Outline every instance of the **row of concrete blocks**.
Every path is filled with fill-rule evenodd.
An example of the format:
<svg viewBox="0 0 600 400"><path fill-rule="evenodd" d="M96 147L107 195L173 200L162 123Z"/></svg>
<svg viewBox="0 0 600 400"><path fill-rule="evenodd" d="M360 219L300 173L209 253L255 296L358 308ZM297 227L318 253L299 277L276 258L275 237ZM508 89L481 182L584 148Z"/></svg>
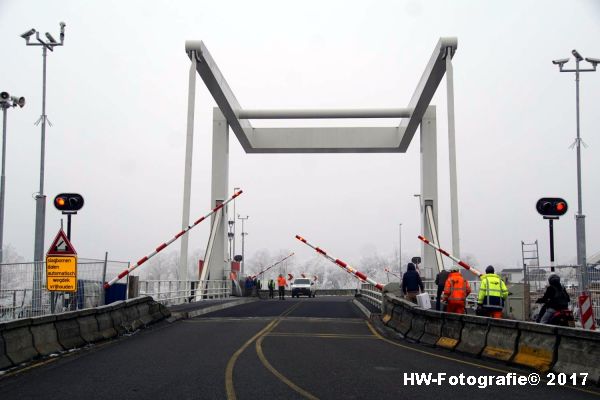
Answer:
<svg viewBox="0 0 600 400"><path fill-rule="evenodd" d="M493 359L516 365L523 366L542 372L554 371L560 373L589 373L588 379L596 383L600 383L600 333L513 320L495 319L475 316L454 314L422 309L413 304L387 292L384 297L382 319L384 324L411 340L432 346L440 347L479 357Z"/></svg>
<svg viewBox="0 0 600 400"><path fill-rule="evenodd" d="M89 343L105 340L140 329L170 316L170 311L163 305L154 301L149 297L140 297L95 308L46 316L22 319L0 324L0 370L7 369L38 358L84 346Z"/></svg>

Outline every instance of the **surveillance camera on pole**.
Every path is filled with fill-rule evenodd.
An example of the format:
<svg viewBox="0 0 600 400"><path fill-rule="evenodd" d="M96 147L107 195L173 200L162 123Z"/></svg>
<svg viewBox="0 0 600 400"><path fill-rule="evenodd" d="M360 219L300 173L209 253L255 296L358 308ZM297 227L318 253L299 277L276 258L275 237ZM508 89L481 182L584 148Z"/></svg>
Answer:
<svg viewBox="0 0 600 400"><path fill-rule="evenodd" d="M581 152L580 119L579 94L580 80L580 73L585 72L595 72L600 59L592 58L586 58L585 60L592 65L592 68L581 68L580 64L585 58L575 49L571 52L575 59L575 69L563 69L564 63L559 63L565 59L556 60L555 64L559 64L559 68L560 72L574 72L576 85L576 138L574 144L576 149L577 167L577 191L578 195L577 212L575 216L576 224L577 262L581 271L580 290L585 293L588 289L588 273L586 255L585 222L585 216L582 209L581 157Z"/></svg>
<svg viewBox="0 0 600 400"><path fill-rule="evenodd" d="M563 65L569 61L569 58L563 58L565 59L561 59L553 60L552 63L556 65Z"/></svg>
<svg viewBox="0 0 600 400"><path fill-rule="evenodd" d="M46 196L44 193L44 171L45 149L45 137L47 117L46 112L46 70L47 50L51 51L58 46L63 46L64 38L64 23L60 23L60 43L56 41L50 33L45 34L47 41L44 41L40 36L39 31L32 29L21 35L26 41L26 46L41 46L43 59L42 100L42 114L39 120L41 127L41 146L40 169L40 180L39 191L35 198L36 202L35 236L34 243L34 257L35 267L33 277L32 304L32 310L34 316L42 314L42 292L44 248L46 202ZM36 41L30 41L30 37L36 33Z"/></svg>
<svg viewBox="0 0 600 400"><path fill-rule="evenodd" d="M577 50L573 49L572 51L572 55L578 60L576 61L582 61L583 59L583 58L579 52Z"/></svg>
<svg viewBox="0 0 600 400"><path fill-rule="evenodd" d="M0 265L3 261L3 233L5 194L5 165L6 143L7 117L7 110L12 107L16 107L18 105L22 108L25 104L25 98L23 97L10 96L9 92L3 91L0 94L0 109L2 110L3 118L2 145L2 152L0 186ZM1 267L0 270L0 290L1 286Z"/></svg>

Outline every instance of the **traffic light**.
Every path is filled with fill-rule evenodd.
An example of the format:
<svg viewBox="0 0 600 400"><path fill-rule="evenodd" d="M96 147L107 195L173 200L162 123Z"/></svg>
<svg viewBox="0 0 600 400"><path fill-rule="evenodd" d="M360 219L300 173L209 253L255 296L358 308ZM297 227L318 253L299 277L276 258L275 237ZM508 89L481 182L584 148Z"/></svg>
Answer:
<svg viewBox="0 0 600 400"><path fill-rule="evenodd" d="M539 214L546 217L559 217L563 215L567 212L568 208L568 204L564 199L560 198L540 198L536 204L536 208Z"/></svg>
<svg viewBox="0 0 600 400"><path fill-rule="evenodd" d="M83 207L84 203L84 199L80 194L72 193L61 193L55 197L54 202L55 207L60 211L64 213L75 213Z"/></svg>

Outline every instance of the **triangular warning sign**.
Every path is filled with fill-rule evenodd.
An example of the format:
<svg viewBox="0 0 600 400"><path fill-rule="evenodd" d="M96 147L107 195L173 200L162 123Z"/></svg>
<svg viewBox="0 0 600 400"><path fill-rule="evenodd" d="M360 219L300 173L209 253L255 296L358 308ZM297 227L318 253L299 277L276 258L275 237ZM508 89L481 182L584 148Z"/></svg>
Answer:
<svg viewBox="0 0 600 400"><path fill-rule="evenodd" d="M77 254L74 248L68 239L64 231L61 228L52 243L46 255L75 255Z"/></svg>

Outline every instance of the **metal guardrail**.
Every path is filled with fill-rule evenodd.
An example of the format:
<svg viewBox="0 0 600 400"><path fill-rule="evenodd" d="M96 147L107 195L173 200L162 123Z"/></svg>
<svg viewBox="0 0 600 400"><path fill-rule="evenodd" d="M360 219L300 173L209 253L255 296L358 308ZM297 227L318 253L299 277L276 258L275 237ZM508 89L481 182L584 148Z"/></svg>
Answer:
<svg viewBox="0 0 600 400"><path fill-rule="evenodd" d="M231 280L206 280L202 281L198 280L191 281L173 280L139 280L140 295L145 295L150 296L156 301L165 305L171 305L189 302L200 301L204 299L218 299L230 297L232 291Z"/></svg>
<svg viewBox="0 0 600 400"><path fill-rule="evenodd" d="M382 309L383 293L373 285L368 283L361 283L358 292L361 296L366 302L376 307L380 310Z"/></svg>

